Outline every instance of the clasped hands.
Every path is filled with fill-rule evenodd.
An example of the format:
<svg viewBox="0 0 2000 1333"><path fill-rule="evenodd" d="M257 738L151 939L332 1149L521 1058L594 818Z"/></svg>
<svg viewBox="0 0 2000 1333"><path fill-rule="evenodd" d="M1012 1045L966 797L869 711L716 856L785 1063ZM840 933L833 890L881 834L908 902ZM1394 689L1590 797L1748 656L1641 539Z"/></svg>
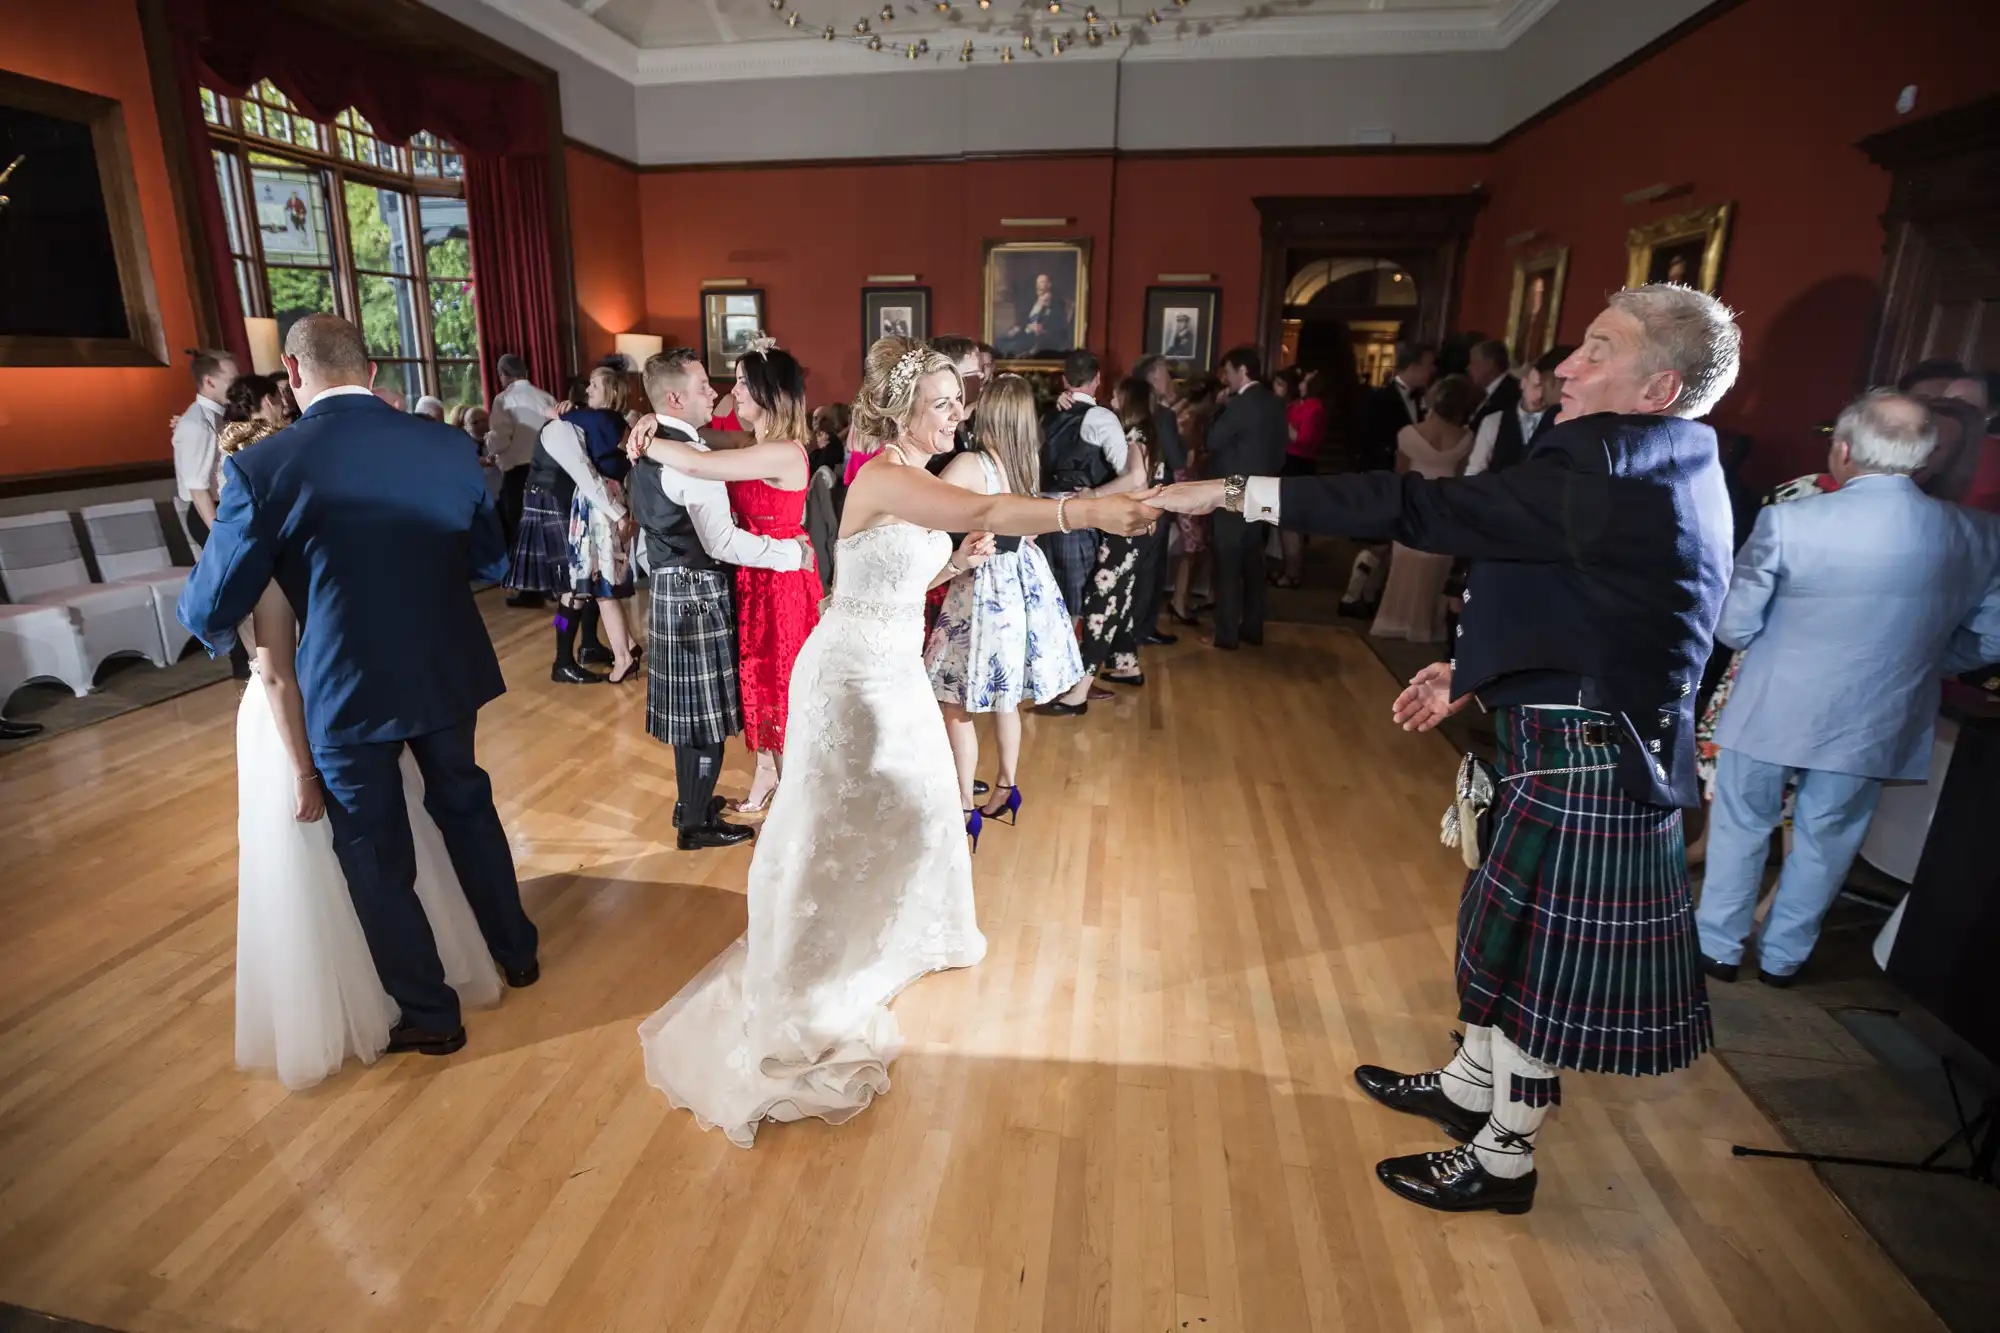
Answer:
<svg viewBox="0 0 2000 1333"><path fill-rule="evenodd" d="M1183 482L1149 489L1134 493L1132 498L1157 511L1194 516L1209 514L1223 504L1225 483L1220 480Z"/></svg>

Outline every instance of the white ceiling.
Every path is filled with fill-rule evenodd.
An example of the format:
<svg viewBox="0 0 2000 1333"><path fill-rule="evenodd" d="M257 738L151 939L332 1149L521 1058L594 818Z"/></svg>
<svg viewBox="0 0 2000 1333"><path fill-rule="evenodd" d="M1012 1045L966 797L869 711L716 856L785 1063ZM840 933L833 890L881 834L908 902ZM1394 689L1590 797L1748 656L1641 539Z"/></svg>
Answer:
<svg viewBox="0 0 2000 1333"><path fill-rule="evenodd" d="M954 0L951 16L940 15L931 0L895 0L893 20L881 20L882 0L789 0L778 10L767 0L484 0L485 4L635 86L772 77L889 72L955 65L963 42L974 42L975 63L994 63L1003 44L1020 60L1047 61L1052 33L1075 34L1063 61L1209 59L1491 51L1504 49L1548 11L1557 0L1265 0L1247 5L1235 0L1094 0L1104 41L1094 49L1084 43L1087 3L1063 0L1061 14L1050 15L1046 0L995 0L982 12L974 0ZM854 30L863 18L888 50L869 51ZM913 61L898 54L918 40L932 49ZM1037 37L1036 53L1020 46L1029 31ZM827 25L835 26L839 38L829 43L820 36ZM1119 38L1108 37L1113 21L1122 28ZM790 28L784 20L795 12L800 23ZM1158 11L1160 23L1147 22L1148 11Z"/></svg>

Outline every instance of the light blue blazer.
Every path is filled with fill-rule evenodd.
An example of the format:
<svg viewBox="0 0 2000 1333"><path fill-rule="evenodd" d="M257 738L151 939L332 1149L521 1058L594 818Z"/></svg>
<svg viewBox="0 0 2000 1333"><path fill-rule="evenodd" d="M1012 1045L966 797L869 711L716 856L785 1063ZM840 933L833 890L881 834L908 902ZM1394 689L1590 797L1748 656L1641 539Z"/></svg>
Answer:
<svg viewBox="0 0 2000 1333"><path fill-rule="evenodd" d="M1927 497L1909 477L1871 474L1852 479L1835 492L1764 508L1738 557L1715 637L1743 651L1743 659L1718 726L1717 745L1769 763L1886 779L1926 778L1942 678L2000 658L2000 518Z"/></svg>

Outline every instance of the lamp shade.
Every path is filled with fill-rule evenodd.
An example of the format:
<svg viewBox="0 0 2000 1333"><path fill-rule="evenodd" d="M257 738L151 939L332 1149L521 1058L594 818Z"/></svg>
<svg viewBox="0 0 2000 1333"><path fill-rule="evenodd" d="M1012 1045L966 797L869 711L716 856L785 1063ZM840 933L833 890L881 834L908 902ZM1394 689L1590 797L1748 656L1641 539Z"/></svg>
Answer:
<svg viewBox="0 0 2000 1333"><path fill-rule="evenodd" d="M615 351L629 359L635 370L642 368L647 360L663 351L664 341L662 336L639 333L620 333L615 337Z"/></svg>
<svg viewBox="0 0 2000 1333"><path fill-rule="evenodd" d="M253 373L264 375L277 373L282 369L281 346L276 319L265 317L246 317L244 322L252 363Z"/></svg>

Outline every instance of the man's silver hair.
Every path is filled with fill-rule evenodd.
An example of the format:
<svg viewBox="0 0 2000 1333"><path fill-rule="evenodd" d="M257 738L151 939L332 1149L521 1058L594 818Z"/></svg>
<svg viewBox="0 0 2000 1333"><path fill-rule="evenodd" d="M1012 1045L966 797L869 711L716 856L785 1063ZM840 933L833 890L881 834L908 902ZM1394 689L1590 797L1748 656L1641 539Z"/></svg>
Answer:
<svg viewBox="0 0 2000 1333"><path fill-rule="evenodd" d="M1868 472L1901 475L1913 474L1925 464L1937 444L1937 432L1929 411L1915 397L1890 389L1874 389L1847 405L1837 418L1833 434L1835 442L1848 444L1854 466Z"/></svg>
<svg viewBox="0 0 2000 1333"><path fill-rule="evenodd" d="M1609 297L1609 305L1634 317L1641 325L1650 349L1646 357L1648 372L1677 371L1682 379L1682 393L1669 410L1670 415L1693 419L1706 416L1734 383L1740 369L1741 337L1734 311L1707 293L1676 284L1653 283L1621 290Z"/></svg>

